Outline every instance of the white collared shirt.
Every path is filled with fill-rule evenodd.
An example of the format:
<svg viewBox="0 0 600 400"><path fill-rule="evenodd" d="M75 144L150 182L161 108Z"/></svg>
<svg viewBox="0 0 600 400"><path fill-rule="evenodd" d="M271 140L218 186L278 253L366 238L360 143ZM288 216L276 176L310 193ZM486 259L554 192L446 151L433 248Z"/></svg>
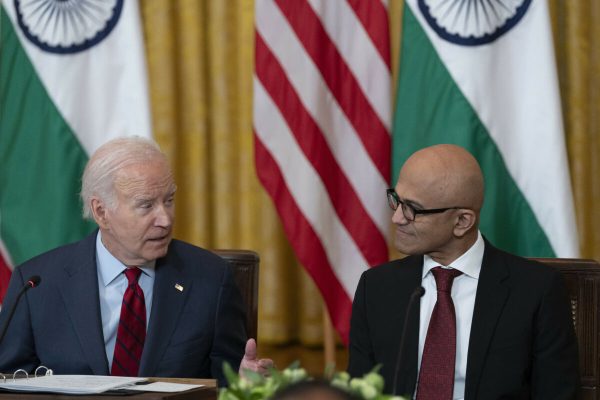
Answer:
<svg viewBox="0 0 600 400"><path fill-rule="evenodd" d="M109 369L111 368L114 352L123 296L128 285L128 281L124 273L123 273L127 267L112 255L102 243L100 230L96 239L96 255L100 308L105 347ZM153 293L153 288L155 276L155 261L146 265L138 267L142 270L138 283L144 293L146 312L146 328L147 328L150 316Z"/></svg>
<svg viewBox="0 0 600 400"><path fill-rule="evenodd" d="M456 351L455 376L453 399L458 400L464 399L465 382L469 341L476 293L485 245L480 232L478 232L477 240L464 254L447 266L442 267L456 269L464 273L454 279L451 294L455 309L457 330L456 335L457 347ZM430 271L431 269L441 265L425 254L422 275L422 286L426 290L420 302L420 314L418 364L420 369L421 360L428 327L432 312L437 299L437 289L435 279Z"/></svg>

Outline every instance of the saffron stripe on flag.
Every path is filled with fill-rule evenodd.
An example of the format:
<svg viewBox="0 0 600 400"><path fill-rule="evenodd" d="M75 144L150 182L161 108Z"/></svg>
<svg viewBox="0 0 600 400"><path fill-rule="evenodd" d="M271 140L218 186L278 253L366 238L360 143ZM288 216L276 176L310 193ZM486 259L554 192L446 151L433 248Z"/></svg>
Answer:
<svg viewBox="0 0 600 400"><path fill-rule="evenodd" d="M390 135L370 104L364 96L354 76L346 64L324 29L318 17L309 5L304 0L291 2L287 1L277 1L278 5L315 64L319 69L329 89L354 126L366 149L382 176L389 176L389 155L387 150L382 154L382 149L389 149L391 145L391 139Z"/></svg>
<svg viewBox="0 0 600 400"><path fill-rule="evenodd" d="M331 201L335 206L335 211L365 257L368 263L373 265L381 261L380 254L387 252L387 246L385 238L371 219L339 166L336 162L318 127L304 108L282 69L262 40L259 34L256 34L256 74L261 83L281 113L300 147L316 171L324 185Z"/></svg>

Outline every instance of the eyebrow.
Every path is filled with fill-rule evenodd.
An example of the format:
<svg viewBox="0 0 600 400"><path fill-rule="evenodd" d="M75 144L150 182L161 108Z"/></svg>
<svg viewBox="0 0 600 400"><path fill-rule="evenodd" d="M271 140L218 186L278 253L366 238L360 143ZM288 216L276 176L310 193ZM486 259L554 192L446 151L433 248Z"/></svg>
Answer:
<svg viewBox="0 0 600 400"><path fill-rule="evenodd" d="M414 208L419 209L423 209L426 208L419 203L413 200L407 199L403 199L399 197L401 201Z"/></svg>
<svg viewBox="0 0 600 400"><path fill-rule="evenodd" d="M142 203L150 201L154 201L154 198L146 196L137 196L133 198L133 199L136 204Z"/></svg>

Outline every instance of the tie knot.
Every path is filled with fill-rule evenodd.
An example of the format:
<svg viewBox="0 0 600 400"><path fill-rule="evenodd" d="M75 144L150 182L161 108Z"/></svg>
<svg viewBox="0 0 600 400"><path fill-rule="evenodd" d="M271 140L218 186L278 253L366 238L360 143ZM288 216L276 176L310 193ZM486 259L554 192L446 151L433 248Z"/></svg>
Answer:
<svg viewBox="0 0 600 400"><path fill-rule="evenodd" d="M462 274L462 272L456 269L447 269L440 267L434 267L431 271L433 274L435 279L438 292L450 292L454 278Z"/></svg>
<svg viewBox="0 0 600 400"><path fill-rule="evenodd" d="M125 274L128 280L128 284L131 285L137 283L142 271L137 267L129 267L125 270Z"/></svg>

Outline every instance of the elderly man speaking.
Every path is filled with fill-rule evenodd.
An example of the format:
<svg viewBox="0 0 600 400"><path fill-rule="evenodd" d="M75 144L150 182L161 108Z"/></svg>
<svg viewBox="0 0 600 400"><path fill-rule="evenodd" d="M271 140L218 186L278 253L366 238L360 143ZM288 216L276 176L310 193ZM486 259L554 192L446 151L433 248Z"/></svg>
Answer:
<svg viewBox="0 0 600 400"><path fill-rule="evenodd" d="M19 291L28 277L38 275L43 279L40 287L28 292L18 305L0 349L0 371L33 370L40 364L51 368L58 374L75 374L215 378L223 385L222 363L226 361L236 368L264 371L272 361L256 359L256 344L252 339L246 343L242 302L227 262L208 251L172 238L176 186L166 157L153 141L137 137L114 139L100 147L90 158L83 175L81 196L84 204L84 216L95 219L99 229L83 240L51 251L29 260L14 270L5 300L5 311L13 304ZM2 311L0 326L4 326L8 316Z"/></svg>

